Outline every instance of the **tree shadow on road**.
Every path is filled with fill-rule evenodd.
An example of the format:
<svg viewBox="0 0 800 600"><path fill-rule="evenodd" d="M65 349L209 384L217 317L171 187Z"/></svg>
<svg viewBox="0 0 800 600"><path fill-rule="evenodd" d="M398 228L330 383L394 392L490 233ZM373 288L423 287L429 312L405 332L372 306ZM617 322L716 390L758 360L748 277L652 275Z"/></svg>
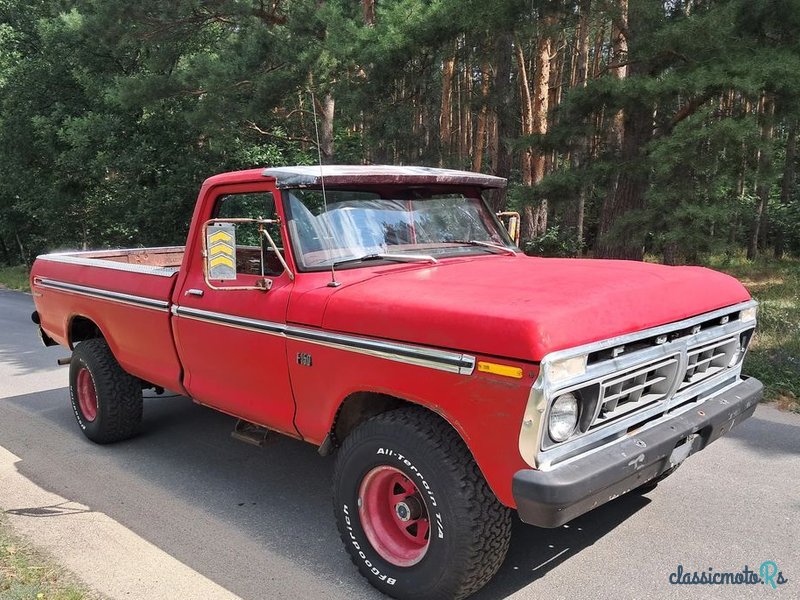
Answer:
<svg viewBox="0 0 800 600"><path fill-rule="evenodd" d="M614 500L556 529L543 529L523 524L515 515L512 531L512 540L508 555L498 574L484 589L474 596L474 600L487 600L506 597L531 584L599 540L650 502L647 497L634 493L630 493Z"/></svg>
<svg viewBox="0 0 800 600"><path fill-rule="evenodd" d="M792 454L800 454L800 416L784 413L789 418L795 417L797 424L782 422L777 422L773 420L756 416L751 417L739 427L733 428L728 437L746 445L759 454L772 456Z"/></svg>
<svg viewBox="0 0 800 600"><path fill-rule="evenodd" d="M53 347L45 350L39 340L37 326L31 321L30 316L35 308L31 295L5 290L0 290L0 297L3 301L5 310L0 316L0 329L3 333L2 344L0 351L0 363L11 366L16 374L29 374L40 373L44 370L51 371L62 368L56 365L56 360L69 354L69 350L65 348Z"/></svg>

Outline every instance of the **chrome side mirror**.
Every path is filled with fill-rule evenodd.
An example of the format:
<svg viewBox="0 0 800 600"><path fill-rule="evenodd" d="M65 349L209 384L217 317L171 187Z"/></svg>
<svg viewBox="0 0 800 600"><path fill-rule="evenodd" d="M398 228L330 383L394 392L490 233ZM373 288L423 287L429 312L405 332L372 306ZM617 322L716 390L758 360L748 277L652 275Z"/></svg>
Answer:
<svg viewBox="0 0 800 600"><path fill-rule="evenodd" d="M504 212L495 213L507 230L511 238L517 246L519 246L520 240L520 232L521 218L519 213L514 211L508 211Z"/></svg>

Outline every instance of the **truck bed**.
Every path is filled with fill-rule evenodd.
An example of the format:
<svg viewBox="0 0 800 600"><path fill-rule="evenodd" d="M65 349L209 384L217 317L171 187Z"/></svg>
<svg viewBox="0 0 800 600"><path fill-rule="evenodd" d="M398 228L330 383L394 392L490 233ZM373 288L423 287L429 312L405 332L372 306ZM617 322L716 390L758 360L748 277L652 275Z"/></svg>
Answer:
<svg viewBox="0 0 800 600"><path fill-rule="evenodd" d="M90 322L99 327L121 365L127 371L153 384L182 392L181 368L173 340L170 319L170 302L184 253L184 247L158 247L47 254L38 257L31 271L32 291L37 298L38 314L43 332L58 343L72 346L80 339L81 327Z"/></svg>
<svg viewBox="0 0 800 600"><path fill-rule="evenodd" d="M49 254L37 257L41 260L71 264L110 268L150 274L155 270L161 272L157 274L171 275L179 271L184 255L184 246L170 247L138 248L58 253Z"/></svg>

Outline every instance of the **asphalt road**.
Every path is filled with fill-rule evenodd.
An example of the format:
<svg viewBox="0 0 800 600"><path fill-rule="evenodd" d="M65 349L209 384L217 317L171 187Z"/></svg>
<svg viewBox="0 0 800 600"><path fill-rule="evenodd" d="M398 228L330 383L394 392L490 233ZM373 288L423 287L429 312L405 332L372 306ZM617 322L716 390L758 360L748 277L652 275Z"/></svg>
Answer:
<svg viewBox="0 0 800 600"><path fill-rule="evenodd" d="M21 459L16 465L18 472L39 487L106 515L216 584L245 599L326 597L332 599L381 597L361 579L344 552L336 532L330 498L331 458L320 458L312 446L284 438L262 449L236 442L229 436L234 420L178 397L146 399L144 433L135 439L109 447L94 446L80 434L69 405L66 367L55 367L55 360L67 354L62 348L43 349L29 318L33 303L28 295L0 290L0 445ZM762 597L800 598L800 416L760 405L754 417L690 460L673 476L647 495L626 495L557 530L536 529L515 521L510 553L498 576L475 598L729 598ZM775 560L789 582L773 591L762 586L674 586L667 579L680 563L687 570L739 571L745 564L756 570L766 560ZM21 507L2 506L19 516Z"/></svg>

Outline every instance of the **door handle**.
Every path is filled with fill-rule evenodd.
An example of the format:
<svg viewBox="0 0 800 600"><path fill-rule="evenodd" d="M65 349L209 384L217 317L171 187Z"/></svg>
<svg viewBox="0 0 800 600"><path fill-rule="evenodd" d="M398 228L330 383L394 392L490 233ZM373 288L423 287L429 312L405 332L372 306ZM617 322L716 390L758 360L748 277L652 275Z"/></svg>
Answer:
<svg viewBox="0 0 800 600"><path fill-rule="evenodd" d="M204 291L200 289L199 289L191 288L193 289L188 289L185 293L186 296L192 296L201 297L204 295Z"/></svg>

